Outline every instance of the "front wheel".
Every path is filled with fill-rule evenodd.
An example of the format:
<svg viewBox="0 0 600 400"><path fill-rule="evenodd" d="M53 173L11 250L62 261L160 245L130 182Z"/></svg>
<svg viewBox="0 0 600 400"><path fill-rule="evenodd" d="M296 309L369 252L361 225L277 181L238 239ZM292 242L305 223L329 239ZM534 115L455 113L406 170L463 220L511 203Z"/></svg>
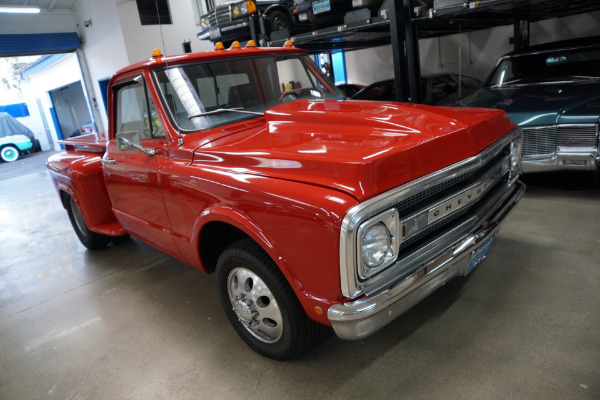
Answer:
<svg viewBox="0 0 600 400"><path fill-rule="evenodd" d="M219 259L217 266L218 293L221 303L230 322L240 337L253 349L264 356L278 360L286 360L296 357L311 348L319 335L320 325L308 318L294 292L279 269L264 251L253 241L246 239L227 248Z"/></svg>
<svg viewBox="0 0 600 400"><path fill-rule="evenodd" d="M0 158L5 162L11 162L16 161L19 157L20 153L17 147L16 147L12 145L5 145L0 151Z"/></svg>
<svg viewBox="0 0 600 400"><path fill-rule="evenodd" d="M94 232L89 229L74 199L69 196L69 200L67 206L67 211L72 225L79 239L84 246L91 250L98 250L107 246L111 239L111 237Z"/></svg>

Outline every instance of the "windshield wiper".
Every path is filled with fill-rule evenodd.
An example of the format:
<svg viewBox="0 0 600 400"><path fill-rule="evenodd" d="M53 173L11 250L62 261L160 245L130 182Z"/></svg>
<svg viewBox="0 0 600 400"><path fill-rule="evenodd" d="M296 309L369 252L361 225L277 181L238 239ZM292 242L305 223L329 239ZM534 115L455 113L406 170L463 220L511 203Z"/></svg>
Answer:
<svg viewBox="0 0 600 400"><path fill-rule="evenodd" d="M505 86L509 86L523 80L522 78L518 79L517 79L500 83L501 84L492 85L491 88L497 88Z"/></svg>
<svg viewBox="0 0 600 400"><path fill-rule="evenodd" d="M217 114L225 112L233 112L249 114L257 115L262 116L265 114L260 112L247 111L240 107L236 108L221 108L210 111L196 113L188 116L188 119L210 115Z"/></svg>

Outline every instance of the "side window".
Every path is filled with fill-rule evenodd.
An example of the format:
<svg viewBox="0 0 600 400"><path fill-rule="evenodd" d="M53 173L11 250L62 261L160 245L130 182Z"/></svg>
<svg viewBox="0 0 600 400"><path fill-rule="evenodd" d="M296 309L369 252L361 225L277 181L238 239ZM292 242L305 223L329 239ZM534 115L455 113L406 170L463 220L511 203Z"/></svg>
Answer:
<svg viewBox="0 0 600 400"><path fill-rule="evenodd" d="M156 138L165 138L164 130L160 122L155 105L151 97L147 97L145 86L143 82L135 81L122 87L117 91L116 114L115 126L116 132L138 132L141 138L145 139Z"/></svg>

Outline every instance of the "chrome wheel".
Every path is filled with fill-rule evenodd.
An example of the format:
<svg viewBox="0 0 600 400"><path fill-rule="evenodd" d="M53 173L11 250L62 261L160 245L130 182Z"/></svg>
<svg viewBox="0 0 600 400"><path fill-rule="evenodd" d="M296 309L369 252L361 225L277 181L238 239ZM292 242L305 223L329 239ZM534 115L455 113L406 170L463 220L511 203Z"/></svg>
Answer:
<svg viewBox="0 0 600 400"><path fill-rule="evenodd" d="M7 162L11 162L16 161L19 157L19 150L15 147L11 145L7 145L0 150L0 157L3 161Z"/></svg>
<svg viewBox="0 0 600 400"><path fill-rule="evenodd" d="M237 316L239 322L255 337L261 341L267 343L275 343L281 338L283 331L283 318L278 304L272 292L263 280L251 271L245 268L235 268L229 273L227 284L228 296L231 302L232 308Z"/></svg>
<svg viewBox="0 0 600 400"><path fill-rule="evenodd" d="M231 245L223 251L218 260L216 268L219 299L228 319L239 336L253 349L264 356L278 360L287 360L295 357L311 348L315 343L320 331L320 325L313 321L307 316L293 290L279 268L262 248L251 239L247 238Z"/></svg>

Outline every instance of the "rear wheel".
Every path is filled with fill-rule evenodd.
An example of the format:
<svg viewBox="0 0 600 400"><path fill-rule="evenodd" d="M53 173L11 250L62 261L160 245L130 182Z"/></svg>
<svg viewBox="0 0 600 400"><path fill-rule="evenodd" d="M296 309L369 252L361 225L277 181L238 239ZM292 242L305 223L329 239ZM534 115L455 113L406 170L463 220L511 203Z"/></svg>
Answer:
<svg viewBox="0 0 600 400"><path fill-rule="evenodd" d="M227 316L237 333L252 349L269 358L283 360L294 358L311 348L319 335L320 325L308 318L295 294L280 270L263 250L252 240L246 239L227 248L219 259L217 266L217 278L219 298Z"/></svg>
<svg viewBox="0 0 600 400"><path fill-rule="evenodd" d="M67 206L67 211L72 225L81 243L87 248L91 250L98 250L107 246L111 239L111 237L94 232L89 229L76 203L73 198L69 196L69 200Z"/></svg>
<svg viewBox="0 0 600 400"><path fill-rule="evenodd" d="M0 151L0 158L5 162L11 162L16 161L19 157L20 153L17 147L16 147L12 145L5 145Z"/></svg>

